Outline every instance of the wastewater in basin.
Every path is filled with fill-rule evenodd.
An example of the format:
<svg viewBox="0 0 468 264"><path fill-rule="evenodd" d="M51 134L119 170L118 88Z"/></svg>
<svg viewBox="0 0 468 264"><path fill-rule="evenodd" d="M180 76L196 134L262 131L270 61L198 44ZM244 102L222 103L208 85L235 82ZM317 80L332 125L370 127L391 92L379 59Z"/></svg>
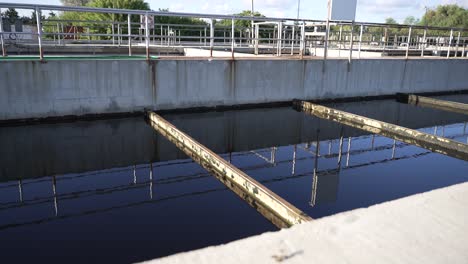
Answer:
<svg viewBox="0 0 468 264"><path fill-rule="evenodd" d="M186 251L224 243L278 229L246 203L150 127L143 118L124 118L107 120L11 127L0 127L0 245L2 249L2 262L23 262L46 259L50 262L93 262L102 261L120 263L142 261ZM289 107L231 111L164 115L167 120L312 217L318 218L468 181L468 162L346 126L298 112ZM466 143L468 136L467 122L468 116L402 104L388 100L354 103L328 104L339 109L445 137Z"/></svg>

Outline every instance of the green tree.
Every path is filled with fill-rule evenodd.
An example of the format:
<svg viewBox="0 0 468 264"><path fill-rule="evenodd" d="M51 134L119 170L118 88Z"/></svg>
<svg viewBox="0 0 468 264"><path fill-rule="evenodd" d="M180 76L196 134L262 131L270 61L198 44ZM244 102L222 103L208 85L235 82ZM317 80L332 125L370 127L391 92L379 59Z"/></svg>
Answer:
<svg viewBox="0 0 468 264"><path fill-rule="evenodd" d="M453 27L468 28L468 9L466 9L457 5L440 5L434 9L429 9L422 18L419 25L435 26L442 27Z"/></svg>
<svg viewBox="0 0 468 264"><path fill-rule="evenodd" d="M91 0L60 0L61 3L66 6L84 6L88 4Z"/></svg>
<svg viewBox="0 0 468 264"><path fill-rule="evenodd" d="M2 16L6 18L10 23L14 23L19 17L18 13L15 8L8 8L3 14Z"/></svg>
<svg viewBox="0 0 468 264"><path fill-rule="evenodd" d="M390 17L389 17L385 19L385 24L398 24L396 20Z"/></svg>
<svg viewBox="0 0 468 264"><path fill-rule="evenodd" d="M251 20L236 20L235 23L235 27L238 28L250 28L251 26ZM241 16L250 17L252 16L252 12L249 10L245 10L241 12L236 14L232 14L235 16ZM225 19L220 21L216 24L218 24L225 26L231 26L232 22L230 19ZM253 17L265 17L265 16L258 12L254 12L253 15Z"/></svg>
<svg viewBox="0 0 468 264"><path fill-rule="evenodd" d="M403 22L404 25L416 25L420 23L419 19L417 19L413 16L409 16L405 18Z"/></svg>

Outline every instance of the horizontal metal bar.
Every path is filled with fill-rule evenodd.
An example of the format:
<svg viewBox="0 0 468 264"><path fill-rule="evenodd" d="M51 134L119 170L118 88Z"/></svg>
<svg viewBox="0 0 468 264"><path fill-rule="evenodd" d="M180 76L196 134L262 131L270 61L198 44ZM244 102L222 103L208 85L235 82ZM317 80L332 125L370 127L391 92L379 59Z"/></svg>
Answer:
<svg viewBox="0 0 468 264"><path fill-rule="evenodd" d="M219 180L258 211L275 225L281 228L287 227L312 220L311 218L291 204L222 158L198 142L181 131L154 112L148 111L147 117L151 126L157 131L172 142L195 161L214 175Z"/></svg>
<svg viewBox="0 0 468 264"><path fill-rule="evenodd" d="M433 108L442 110L452 112L468 115L468 104L461 103L436 99L417 95L413 94L398 94L398 101L404 103L411 104L419 106Z"/></svg>
<svg viewBox="0 0 468 264"><path fill-rule="evenodd" d="M468 161L468 145L449 139L421 132L411 129L380 121L334 109L304 101L294 100L294 107L298 110L321 118L326 119L376 134L378 134L420 147L425 148L434 152L461 159Z"/></svg>
<svg viewBox="0 0 468 264"><path fill-rule="evenodd" d="M169 12L146 10L133 10L125 9L105 8L83 7L75 7L55 5L40 5L32 4L10 3L6 3L0 2L0 8L34 9L38 8L42 10L68 11L83 12L106 13L125 14L144 15L146 14L156 16L183 17L192 17L203 18L244 20L251 21L253 17L249 16L223 15L214 14L192 13ZM417 26L394 24L359 22L354 22L354 25L360 25L376 27L403 28L407 28L411 26L414 29L444 30L448 30L452 29L456 31L468 31L468 29L460 28L450 28L426 26ZM325 20L300 19L296 18L259 17L254 17L254 21L271 21L310 22L314 22L325 23ZM338 25L351 25L354 21L347 21L331 20L330 23L335 23Z"/></svg>

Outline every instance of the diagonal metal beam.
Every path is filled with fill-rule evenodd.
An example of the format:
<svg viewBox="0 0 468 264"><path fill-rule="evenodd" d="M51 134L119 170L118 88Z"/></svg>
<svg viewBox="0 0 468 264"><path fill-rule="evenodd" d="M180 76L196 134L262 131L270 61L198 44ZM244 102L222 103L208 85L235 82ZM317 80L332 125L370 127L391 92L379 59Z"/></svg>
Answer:
<svg viewBox="0 0 468 264"><path fill-rule="evenodd" d="M173 125L154 112L148 111L147 116L149 122L152 127L162 135L172 142L181 150L203 167L210 172L220 181L279 228L283 228L298 224L312 220L309 216L243 172L186 134L179 130Z"/></svg>
<svg viewBox="0 0 468 264"><path fill-rule="evenodd" d="M393 139L420 147L425 148L434 152L461 159L468 161L468 145L449 139L425 133L415 130L376 120L346 112L300 100L295 100L293 104L295 109L320 118L326 119L369 132L382 135Z"/></svg>

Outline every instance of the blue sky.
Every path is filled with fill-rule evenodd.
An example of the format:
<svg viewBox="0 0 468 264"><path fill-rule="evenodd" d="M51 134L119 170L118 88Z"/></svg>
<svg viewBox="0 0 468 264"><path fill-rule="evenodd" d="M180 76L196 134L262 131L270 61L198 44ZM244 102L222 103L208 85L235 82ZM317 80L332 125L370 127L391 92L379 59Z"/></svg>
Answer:
<svg viewBox="0 0 468 264"><path fill-rule="evenodd" d="M468 0L369 0L358 0L356 19L357 21L376 22L382 22L388 17L392 17L401 22L408 16L412 15L419 19L424 13L424 7L434 7L441 4L455 3L468 8ZM251 4L251 0L195 0L146 0L154 10L161 8L168 8L172 11L183 12L226 14L236 13L250 8ZM254 4L255 10L271 17L296 17L298 0L254 0ZM327 0L301 0L301 6L300 17L314 19L326 19ZM24 0L0 0L2 2L33 3L37 3L40 1ZM39 3L44 4L60 5L60 0L43 0Z"/></svg>

